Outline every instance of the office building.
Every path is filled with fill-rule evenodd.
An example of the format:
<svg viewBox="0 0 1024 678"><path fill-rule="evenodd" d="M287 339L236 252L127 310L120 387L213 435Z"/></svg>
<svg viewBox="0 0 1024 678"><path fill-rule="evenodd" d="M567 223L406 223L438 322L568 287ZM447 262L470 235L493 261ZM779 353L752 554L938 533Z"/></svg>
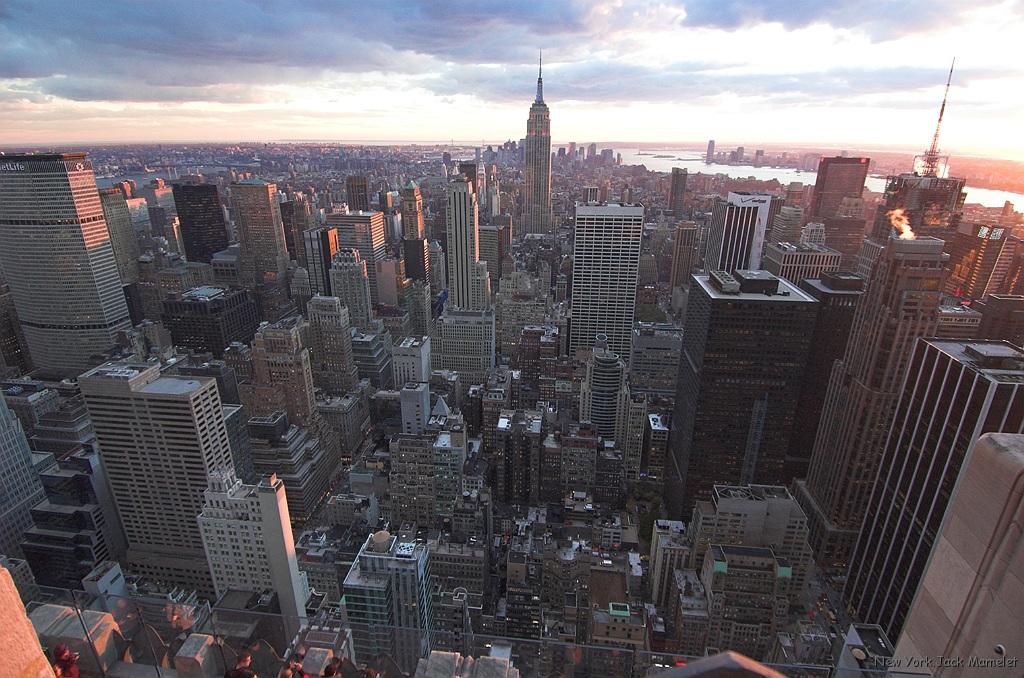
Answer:
<svg viewBox="0 0 1024 678"><path fill-rule="evenodd" d="M314 517L328 495L331 481L339 470L340 459L337 454L331 454L312 429L293 425L284 411L277 411L265 416L254 416L249 419L247 425L252 452L253 466L257 476L276 475L286 489L288 512L293 528L300 529Z"/></svg>
<svg viewBox="0 0 1024 678"><path fill-rule="evenodd" d="M806 278L816 279L825 271L838 271L841 259L840 253L826 246L789 242L771 242L765 248L762 264L763 269L796 285Z"/></svg>
<svg viewBox="0 0 1024 678"><path fill-rule="evenodd" d="M386 390L393 389L394 383L391 356L393 345L393 338L382 322L377 320L369 327L355 330L352 334L353 360L356 366L360 380L367 379L375 388Z"/></svg>
<svg viewBox="0 0 1024 678"><path fill-rule="evenodd" d="M394 345L392 351L392 362L395 384L404 384L408 382L425 382L429 381L431 369L430 364L430 336L405 337L401 342Z"/></svg>
<svg viewBox="0 0 1024 678"><path fill-rule="evenodd" d="M984 299L973 302L971 308L981 313L981 319L977 334L978 339L1000 340L1007 341L1016 346L1024 346L1024 296L1014 295L992 294Z"/></svg>
<svg viewBox="0 0 1024 678"><path fill-rule="evenodd" d="M208 184L191 184L179 183L172 187L174 202L179 220L179 228L187 261L194 262L211 263L214 254L228 248L228 238L223 206L217 185Z"/></svg>
<svg viewBox="0 0 1024 678"><path fill-rule="evenodd" d="M963 215L963 207L966 197L964 189L966 180L962 178L945 178L932 175L920 175L913 172L888 177L883 197L884 203L878 207L871 235L872 239L883 244L894 231L890 214L898 209L910 228L918 237L930 237L942 239L950 243L958 229Z"/></svg>
<svg viewBox="0 0 1024 678"><path fill-rule="evenodd" d="M982 437L968 453L967 460L933 549L934 553L928 564L894 655L906 666L909 659L923 657L964 658L933 669L935 678L962 678L985 675L1014 677L1020 672L1018 631L1024 624L1024 609L1018 604L1024 572L1024 542L1014 536L1024 517L1020 488L1024 485L1024 438L1014 434L989 434Z"/></svg>
<svg viewBox="0 0 1024 678"><path fill-rule="evenodd" d="M329 296L333 294L331 284L331 269L334 256L339 252L338 230L333 227L322 227L303 231L302 237L305 254L306 268L309 274L310 288L313 295Z"/></svg>
<svg viewBox="0 0 1024 678"><path fill-rule="evenodd" d="M785 592L789 584L791 569L786 559L779 557L769 548L723 545L713 544L706 552L700 573L700 577L709 602L708 631L706 645L707 651L712 654L731 650L751 657L759 661L764 660L773 644L777 633L783 630L788 620L788 602Z"/></svg>
<svg viewBox="0 0 1024 678"><path fill-rule="evenodd" d="M59 454L39 475L46 497L32 508L32 526L26 531L21 547L39 585L76 590L84 578L103 561L123 559L126 547L123 528L112 498L108 479L97 449L92 445L74 447L71 451Z"/></svg>
<svg viewBox="0 0 1024 678"><path fill-rule="evenodd" d="M676 226L674 238L670 285L672 289L679 288L689 288L690 278L698 261L699 247L697 225L693 222L682 222Z"/></svg>
<svg viewBox="0 0 1024 678"><path fill-rule="evenodd" d="M818 301L819 305L808 361L798 407L799 416L795 420L787 460L794 478L805 478L807 473L834 362L843 358L848 343L857 306L863 293L864 280L856 275L832 271L823 273L819 279L809 278L800 281L799 288Z"/></svg>
<svg viewBox="0 0 1024 678"><path fill-rule="evenodd" d="M203 493L213 471L229 468L232 462L228 433L215 379L202 377L192 378L161 376L159 365L107 364L80 375L79 383L95 432L127 541L126 563L133 573L212 596L213 588L196 518L203 508Z"/></svg>
<svg viewBox="0 0 1024 678"><path fill-rule="evenodd" d="M637 322L634 327L629 368L629 384L632 392L671 397L675 395L677 380L676 370L665 367L678 365L683 336L683 328L677 325Z"/></svg>
<svg viewBox="0 0 1024 678"><path fill-rule="evenodd" d="M347 213L331 213L327 215L327 227L337 227L339 251L343 252L354 249L366 263L366 272L369 282L369 289L372 306L380 303L378 295L377 278L377 263L386 257L386 243L383 213L367 211L354 211ZM340 297L339 292L332 288L332 292Z"/></svg>
<svg viewBox="0 0 1024 678"><path fill-rule="evenodd" d="M862 621L880 625L890 638L900 637L919 587L971 449L983 433L1023 433L1024 424L1024 352L1004 342L964 342L921 339L917 343L879 468L878 479L865 512L865 520L852 560L844 598Z"/></svg>
<svg viewBox="0 0 1024 678"><path fill-rule="evenodd" d="M686 525L681 521L656 520L650 537L651 587L651 599L658 608L674 607L670 595L675 571L686 568L692 552L692 544L687 535Z"/></svg>
<svg viewBox="0 0 1024 678"><path fill-rule="evenodd" d="M769 214L773 200L771 196L741 192L729 192L726 200L717 200L713 207L704 268L709 271L721 270L730 273L737 269L757 269L761 267L761 256L769 224Z"/></svg>
<svg viewBox="0 0 1024 678"><path fill-rule="evenodd" d="M449 305L456 308L471 310L484 309L490 307L490 281L486 262L480 261L479 250L478 205L474 184L464 175L460 175L447 185L447 262L449 298Z"/></svg>
<svg viewBox="0 0 1024 678"><path fill-rule="evenodd" d="M0 470L3 480L3 491L0 495L0 553L20 560L23 556L19 544L25 531L32 526L31 510L44 496L43 489L33 467L33 458L21 422L8 407L4 399L0 398Z"/></svg>
<svg viewBox="0 0 1024 678"><path fill-rule="evenodd" d="M116 189L106 189L99 192L104 216L109 231L110 241L122 286L139 282L139 264L140 248L128 208L122 193Z"/></svg>
<svg viewBox="0 0 1024 678"><path fill-rule="evenodd" d="M214 471L204 494L205 502L198 519L203 546L206 553L217 599L230 590L260 593L269 590L276 593L283 623L291 634L297 633L306 618L306 602L310 593L306 577L299 571L284 484L275 474L264 475L257 486L244 484L231 470Z"/></svg>
<svg viewBox="0 0 1024 678"><path fill-rule="evenodd" d="M251 288L267 283L284 284L289 261L279 203L276 198L277 185L257 180L246 180L231 184L230 194L240 252L241 283L243 287Z"/></svg>
<svg viewBox="0 0 1024 678"><path fill-rule="evenodd" d="M474 384L483 384L486 380L488 371L494 366L495 346L495 318L492 310L467 310L448 308L441 317L437 319L431 339L431 361L433 370L450 370L458 373L464 390Z"/></svg>
<svg viewBox="0 0 1024 678"><path fill-rule="evenodd" d="M208 286L168 295L163 301L161 318L175 346L197 352L207 352L219 359L227 347L234 342L250 342L260 322L259 311L251 293L245 290Z"/></svg>
<svg viewBox="0 0 1024 678"><path fill-rule="evenodd" d="M349 312L349 319L352 327L359 328L371 327L372 309L372 300L367 265L357 249L344 249L336 254L331 265L331 288L337 297L342 300Z"/></svg>
<svg viewBox="0 0 1024 678"><path fill-rule="evenodd" d="M942 253L944 242L931 238L904 240L891 238L875 261L865 291L858 304L845 357L834 365L821 416L821 427L817 434L807 480L796 482L795 493L809 518L811 548L820 567L843 567L848 565L877 475L881 455L916 339L936 335L939 304L948 256Z"/></svg>
<svg viewBox="0 0 1024 678"><path fill-rule="evenodd" d="M369 182L367 176L357 175L351 175L346 178L346 193L349 210L353 212L370 212L370 195Z"/></svg>
<svg viewBox="0 0 1024 678"><path fill-rule="evenodd" d="M720 271L694 278L687 313L672 427L672 452L682 486L682 496L673 491L668 499L684 514L696 501L709 498L714 484L786 484L793 479L787 476L786 459L805 370L818 306L813 297L765 271L740 271L733 275ZM758 341L751 341L748 331L736 332L737 328L757 328Z"/></svg>
<svg viewBox="0 0 1024 678"><path fill-rule="evenodd" d="M869 158L857 157L838 157L822 157L819 161L809 217L809 221L820 222L837 215L843 200L861 198L870 162Z"/></svg>
<svg viewBox="0 0 1024 678"><path fill-rule="evenodd" d="M785 559L790 569L790 575L783 587L783 593L794 608L798 608L813 567L811 550L807 542L808 529L806 515L787 488L780 486L751 485L739 486L715 485L710 500L697 502L688 527L689 557L684 566L690 569L699 569L707 551L714 543L752 547L771 547L776 556Z"/></svg>
<svg viewBox="0 0 1024 678"><path fill-rule="evenodd" d="M490 280L491 291L498 289L502 271L502 262L510 255L512 246L511 241L511 223L504 224L482 225L478 227L479 260L487 264Z"/></svg>
<svg viewBox="0 0 1024 678"><path fill-rule="evenodd" d="M626 383L626 366L619 356L607 349L607 342L602 335L598 335L594 347L592 357L587 361L586 372L580 391L580 421L592 423L598 435L611 439L616 439L616 434L619 430L620 422L626 417L629 400L629 389Z"/></svg>
<svg viewBox="0 0 1024 678"><path fill-rule="evenodd" d="M635 308L643 227L644 209L642 205L577 203L575 210L575 229L570 326L568 345L569 355L574 357L578 349L592 347L598 334L606 334L609 350L621 356L629 355Z"/></svg>
<svg viewBox="0 0 1024 678"><path fill-rule="evenodd" d="M1004 255L1004 246L1010 243L1011 231L1003 227L961 223L946 248L950 255L949 272L945 287L946 294L968 300L979 300L1001 291L1010 257ZM1007 248L1007 255L1013 249L1012 245Z"/></svg>
<svg viewBox="0 0 1024 678"><path fill-rule="evenodd" d="M14 368L25 374L34 369L27 342L24 335L9 285L0 278L0 367Z"/></svg>
<svg viewBox="0 0 1024 678"><path fill-rule="evenodd" d="M800 241L801 230L804 223L804 213L802 207L786 205L781 207L779 213L774 219L769 236L770 243L796 243Z"/></svg>
<svg viewBox="0 0 1024 678"><path fill-rule="evenodd" d="M274 323L263 322L259 327L252 343L252 384L245 386L242 394L243 404L250 416L266 416L280 408L281 401L290 421L299 426L312 426L315 416L315 406L312 362L307 344L309 329L308 323L300 316L293 316Z"/></svg>
<svg viewBox="0 0 1024 678"><path fill-rule="evenodd" d="M825 219L821 226L825 245L841 253L840 271L852 273L858 272L859 260L865 238L866 221L863 217L845 216L841 214Z"/></svg>
<svg viewBox="0 0 1024 678"><path fill-rule="evenodd" d="M524 201L522 221L522 234L537 234L549 237L553 236L551 209L551 145L550 112L543 98L542 71L539 71L536 98L530 109L524 146L525 161L524 170Z"/></svg>
<svg viewBox="0 0 1024 678"><path fill-rule="evenodd" d="M308 198L300 193L293 193L285 200L280 203L280 207L286 244L290 256L301 267L306 267L305 249L303 241L303 233L314 226L313 209Z"/></svg>
<svg viewBox="0 0 1024 678"><path fill-rule="evenodd" d="M352 347L352 336L348 310L338 297L314 296L308 303L309 331L313 382L314 386L334 395L343 395L354 389L358 382L358 371L354 362Z"/></svg>
<svg viewBox="0 0 1024 678"><path fill-rule="evenodd" d="M685 212L685 207L687 176L687 170L684 168L679 168L673 167L671 171L670 185L668 205L668 209L674 217L679 218L683 216Z"/></svg>
<svg viewBox="0 0 1024 678"><path fill-rule="evenodd" d="M132 326L90 161L84 153L36 155L4 155L4 170L0 175L0 265L5 275L35 367L73 372L86 368L93 354L101 354L115 344L119 332Z"/></svg>
<svg viewBox="0 0 1024 678"><path fill-rule="evenodd" d="M418 660L430 650L430 632L433 628L433 613L429 551L426 545L404 541L386 531L379 531L369 537L360 549L344 581L346 614L355 640L356 660L362 666L382 652L392 657L405 672L412 672Z"/></svg>

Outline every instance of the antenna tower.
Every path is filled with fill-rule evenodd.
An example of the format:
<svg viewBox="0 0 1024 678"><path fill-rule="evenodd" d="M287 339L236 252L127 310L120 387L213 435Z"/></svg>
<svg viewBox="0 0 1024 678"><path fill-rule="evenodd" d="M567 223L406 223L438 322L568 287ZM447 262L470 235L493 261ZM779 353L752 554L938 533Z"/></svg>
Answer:
<svg viewBox="0 0 1024 678"><path fill-rule="evenodd" d="M938 145L939 135L951 81L952 74L955 63L954 57L950 70L940 111L936 128L930 148L926 151L922 159L922 168L924 176L938 176L939 169L943 158L939 153Z"/></svg>

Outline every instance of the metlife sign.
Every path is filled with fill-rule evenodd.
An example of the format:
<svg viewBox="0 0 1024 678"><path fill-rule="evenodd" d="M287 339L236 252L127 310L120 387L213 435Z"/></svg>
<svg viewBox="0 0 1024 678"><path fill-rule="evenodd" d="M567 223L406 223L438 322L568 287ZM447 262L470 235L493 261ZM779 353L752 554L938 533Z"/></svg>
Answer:
<svg viewBox="0 0 1024 678"><path fill-rule="evenodd" d="M6 162L4 163L0 163L0 171L25 171L28 169L24 163L16 162Z"/></svg>

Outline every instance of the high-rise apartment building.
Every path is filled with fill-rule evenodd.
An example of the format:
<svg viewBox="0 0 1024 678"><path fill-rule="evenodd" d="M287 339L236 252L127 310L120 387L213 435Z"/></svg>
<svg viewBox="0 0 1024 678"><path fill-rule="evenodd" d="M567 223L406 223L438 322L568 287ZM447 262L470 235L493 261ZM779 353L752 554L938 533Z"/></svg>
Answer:
<svg viewBox="0 0 1024 678"><path fill-rule="evenodd" d="M643 226L644 208L641 204L593 203L577 203L575 210L575 231L569 345L569 355L573 357L578 349L592 347L598 334L606 335L609 349L620 356L629 355L635 309Z"/></svg>
<svg viewBox="0 0 1024 678"><path fill-rule="evenodd" d="M844 597L861 621L880 625L890 638L900 638L912 604L925 573L970 452L981 435L992 432L1024 433L1024 352L1004 342L961 342L937 340L918 340L879 469L878 480L865 512L865 520L852 561Z"/></svg>
<svg viewBox="0 0 1024 678"><path fill-rule="evenodd" d="M404 672L412 672L418 661L430 648L430 632L433 628L433 607L430 586L430 555L426 545L400 539L384 530L369 536L360 549L344 581L346 614L355 640L356 661L363 665L383 651L394 658Z"/></svg>
<svg viewBox="0 0 1024 678"><path fill-rule="evenodd" d="M810 542L819 566L840 567L848 565L876 478L886 438L915 342L920 337L934 336L937 331L939 304L948 256L942 253L944 242L933 238L906 240L891 238L874 263L865 292L858 304L849 341L843 360L835 363L824 404L807 480L796 482L795 493L809 518Z"/></svg>
<svg viewBox="0 0 1024 678"><path fill-rule="evenodd" d="M376 272L378 262L386 258L386 240L383 212L355 211L347 213L332 213L327 215L327 225L337 228L340 251L355 249L359 252L361 259L366 262L366 272L368 277L370 297L373 305L379 303ZM335 295L341 294L331 288Z"/></svg>
<svg viewBox="0 0 1024 678"><path fill-rule="evenodd" d="M5 155L0 181L0 266L4 271L35 367L72 371L86 368L92 355L107 351L116 341L118 332L132 327L92 167L84 153Z"/></svg>
<svg viewBox="0 0 1024 678"><path fill-rule="evenodd" d="M861 198L870 162L867 157L820 157L810 211L809 220L817 222L836 216L844 199L853 198Z"/></svg>
<svg viewBox="0 0 1024 678"><path fill-rule="evenodd" d="M786 484L793 479L787 476L786 460L818 305L814 299L791 284L764 271L737 271L734 276L719 270L708 276L695 276L687 312L671 438L672 452L683 490L682 496L668 497L683 515L697 501L708 498L715 484L736 485L754 483L774 485ZM738 332L736 328L757 328L757 341L751 341L750 329Z"/></svg>
<svg viewBox="0 0 1024 678"><path fill-rule="evenodd" d="M277 594L282 622L291 633L297 633L306 616L305 604L310 592L305 575L299 572L284 484L276 475L264 475L257 485L245 485L230 469L211 473L209 485L204 493L205 503L198 519L203 544L218 599L229 590L256 592L271 590Z"/></svg>
<svg viewBox="0 0 1024 678"><path fill-rule="evenodd" d="M213 588L196 517L203 511L203 493L214 471L232 467L229 437L215 379L161 376L159 365L109 363L88 371L78 379L90 415L127 541L126 563L134 573L212 596Z"/></svg>
<svg viewBox="0 0 1024 678"><path fill-rule="evenodd" d="M139 262L140 250L138 241L125 198L118 189L106 189L99 192L105 220L109 231L111 245L121 281L125 285L139 282Z"/></svg>
<svg viewBox="0 0 1024 678"><path fill-rule="evenodd" d="M726 200L717 200L713 207L704 268L709 271L723 270L730 273L737 269L760 269L762 251L769 225L769 214L772 203L772 196L739 192L729 192Z"/></svg>
<svg viewBox="0 0 1024 678"><path fill-rule="evenodd" d="M175 184L172 188L174 201L180 222L179 227L187 261L210 263L214 254L228 247L228 239L224 211L217 186L212 184Z"/></svg>
<svg viewBox="0 0 1024 678"><path fill-rule="evenodd" d="M552 236L551 196L551 145L550 112L543 98L542 70L538 76L536 98L530 109L524 146L525 156L524 177L525 181L523 215L523 234L539 234L545 236Z"/></svg>
<svg viewBox="0 0 1024 678"><path fill-rule="evenodd" d="M478 204L474 184L464 175L460 175L448 185L447 220L447 268L449 279L449 304L456 308L476 310L490 307L490 281L486 262L480 261L479 251Z"/></svg>
<svg viewBox="0 0 1024 678"><path fill-rule="evenodd" d="M243 286L251 288L265 283L277 283L283 285L289 261L279 203L276 198L277 185L257 180L247 180L231 184L230 193L240 251L241 278Z"/></svg>
<svg viewBox="0 0 1024 678"><path fill-rule="evenodd" d="M678 218L682 217L685 211L685 202L687 179L687 170L684 168L679 168L673 167L671 173L671 180L669 194L668 208L674 217Z"/></svg>
<svg viewBox="0 0 1024 678"><path fill-rule="evenodd" d="M0 397L0 469L3 485L0 495L0 554L21 559L22 553L19 543L22 539L23 533L33 525L29 510L43 498L43 489L34 471L32 455L21 422L8 407L4 399Z"/></svg>
<svg viewBox="0 0 1024 678"><path fill-rule="evenodd" d="M350 211L359 212L370 212L370 194L369 181L366 176L358 175L351 175L346 178L346 191L348 207Z"/></svg>

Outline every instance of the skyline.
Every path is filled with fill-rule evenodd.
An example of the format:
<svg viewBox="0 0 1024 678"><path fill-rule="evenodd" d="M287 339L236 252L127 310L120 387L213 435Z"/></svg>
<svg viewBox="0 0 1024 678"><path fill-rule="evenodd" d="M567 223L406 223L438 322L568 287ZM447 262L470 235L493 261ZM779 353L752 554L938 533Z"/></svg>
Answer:
<svg viewBox="0 0 1024 678"><path fill-rule="evenodd" d="M926 149L935 126L950 61L958 57L940 142L944 153L1024 159L1024 143L1011 134L1015 113L1024 107L1024 66L1008 63L993 46L1024 40L1024 7L1014 2L936 3L908 2L882 13L872 4L832 7L752 0L723 7L709 1L582 4L519 4L513 12L494 3L437 6L412 0L382 6L303 4L279 11L238 1L203 6L14 1L0 12L0 144L200 142L315 140L436 142L446 140L522 138L525 119L523 105L533 99L538 50L544 49L545 97L553 111L552 135L556 142L608 140L648 143L709 138L770 143L872 145Z"/></svg>

